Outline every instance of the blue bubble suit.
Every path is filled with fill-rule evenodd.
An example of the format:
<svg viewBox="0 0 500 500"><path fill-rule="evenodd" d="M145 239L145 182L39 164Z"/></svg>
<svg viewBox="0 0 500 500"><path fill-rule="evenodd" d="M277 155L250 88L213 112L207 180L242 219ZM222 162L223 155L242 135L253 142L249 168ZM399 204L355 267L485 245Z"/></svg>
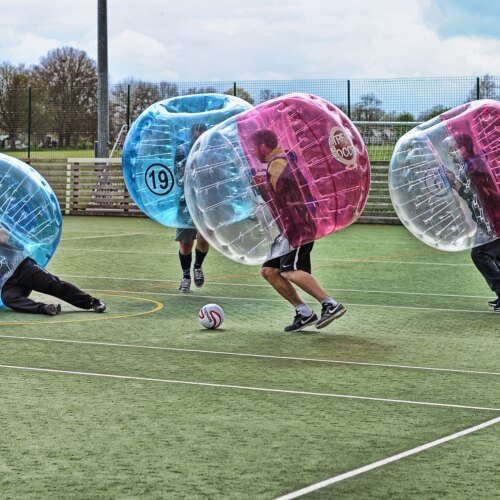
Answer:
<svg viewBox="0 0 500 500"><path fill-rule="evenodd" d="M45 179L32 167L19 160L0 153L0 290L24 258L30 257L36 261L40 266L45 267L54 253L61 238L62 226L62 216L58 201L52 189Z"/></svg>
<svg viewBox="0 0 500 500"><path fill-rule="evenodd" d="M500 237L500 102L485 99L472 102L450 110L416 127L402 137L395 146L389 169L389 184L391 200L401 221L411 233L429 246L446 251L461 251L493 241Z"/></svg>
<svg viewBox="0 0 500 500"><path fill-rule="evenodd" d="M128 191L141 210L152 219L166 226L180 228L195 228L184 197L184 172L188 155L193 145L201 134L224 120L252 107L249 103L235 96L219 94L195 94L176 97L157 102L146 109L133 124L127 136L124 147L122 160L124 177Z"/></svg>

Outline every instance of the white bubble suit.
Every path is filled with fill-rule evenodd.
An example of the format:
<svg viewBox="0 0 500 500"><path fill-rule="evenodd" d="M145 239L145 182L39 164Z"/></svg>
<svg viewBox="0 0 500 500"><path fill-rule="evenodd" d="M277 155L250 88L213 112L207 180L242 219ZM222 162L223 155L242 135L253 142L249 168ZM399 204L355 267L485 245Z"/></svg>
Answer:
<svg viewBox="0 0 500 500"><path fill-rule="evenodd" d="M189 155L186 167L185 184L186 201L194 223L214 248L233 260L247 264L259 264L348 226L358 218L365 205L369 189L370 173L367 150L359 133L347 116L330 103L316 96L296 93L270 100L227 120L208 131L197 141ZM263 157L259 149L265 145L267 153ZM281 168L274 169L278 162Z"/></svg>
<svg viewBox="0 0 500 500"><path fill-rule="evenodd" d="M453 109L416 127L402 137L396 144L389 167L389 184L391 200L401 221L411 233L428 245L446 251L462 251L500 238L500 103L490 100L479 100Z"/></svg>

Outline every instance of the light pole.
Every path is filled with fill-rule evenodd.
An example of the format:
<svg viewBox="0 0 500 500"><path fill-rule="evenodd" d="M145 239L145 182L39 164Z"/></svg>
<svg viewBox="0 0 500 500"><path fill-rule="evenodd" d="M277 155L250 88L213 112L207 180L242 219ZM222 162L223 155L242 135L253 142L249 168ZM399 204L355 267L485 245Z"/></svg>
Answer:
<svg viewBox="0 0 500 500"><path fill-rule="evenodd" d="M107 42L107 0L98 0L98 94L98 131L97 156L100 158L108 158L109 152L108 144L109 136L109 108L108 85L108 65Z"/></svg>

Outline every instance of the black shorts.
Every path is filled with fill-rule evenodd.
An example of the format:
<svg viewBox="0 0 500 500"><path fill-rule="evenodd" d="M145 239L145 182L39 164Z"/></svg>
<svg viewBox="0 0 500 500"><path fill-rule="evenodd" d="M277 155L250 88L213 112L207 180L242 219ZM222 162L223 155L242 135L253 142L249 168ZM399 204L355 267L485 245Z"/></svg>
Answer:
<svg viewBox="0 0 500 500"><path fill-rule="evenodd" d="M311 261L310 256L314 243L313 241L300 247L282 256L266 261L262 267L267 267L279 269L281 273L294 270L301 270L311 275Z"/></svg>

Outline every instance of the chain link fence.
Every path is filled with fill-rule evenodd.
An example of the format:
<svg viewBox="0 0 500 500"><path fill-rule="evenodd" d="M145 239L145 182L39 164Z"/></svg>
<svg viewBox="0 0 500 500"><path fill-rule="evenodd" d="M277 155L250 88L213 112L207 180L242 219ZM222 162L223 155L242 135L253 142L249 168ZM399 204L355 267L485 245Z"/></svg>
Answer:
<svg viewBox="0 0 500 500"><path fill-rule="evenodd" d="M381 218L395 218L387 187L387 169L394 146L399 138L416 125L454 107L472 100L487 98L500 100L500 76L486 75L482 77L458 77L424 78L290 80L191 82L134 82L109 85L110 157L119 159L126 134L133 121L150 105L160 100L181 95L212 92L236 95L255 105L276 97L295 92L311 93L327 100L343 110L354 122L360 131L368 148L372 169L372 184L365 215ZM96 154L97 128L97 88L72 86L62 92L52 93L48 89L35 87L11 89L8 102L0 102L0 152L13 155L31 164L42 172L47 171L55 181L59 175L66 191L68 158L94 158ZM114 200L93 205L94 209L101 207L108 209L115 203L129 213L135 210L123 188L123 180L115 163L113 167L114 182L120 184L118 190L126 199L114 193ZM78 203L70 203L69 213L86 211L84 189L80 180L75 185L79 186ZM97 184L102 183L102 172L97 168L91 168ZM86 188L93 192L96 188L92 183ZM66 197L59 201L68 206Z"/></svg>

